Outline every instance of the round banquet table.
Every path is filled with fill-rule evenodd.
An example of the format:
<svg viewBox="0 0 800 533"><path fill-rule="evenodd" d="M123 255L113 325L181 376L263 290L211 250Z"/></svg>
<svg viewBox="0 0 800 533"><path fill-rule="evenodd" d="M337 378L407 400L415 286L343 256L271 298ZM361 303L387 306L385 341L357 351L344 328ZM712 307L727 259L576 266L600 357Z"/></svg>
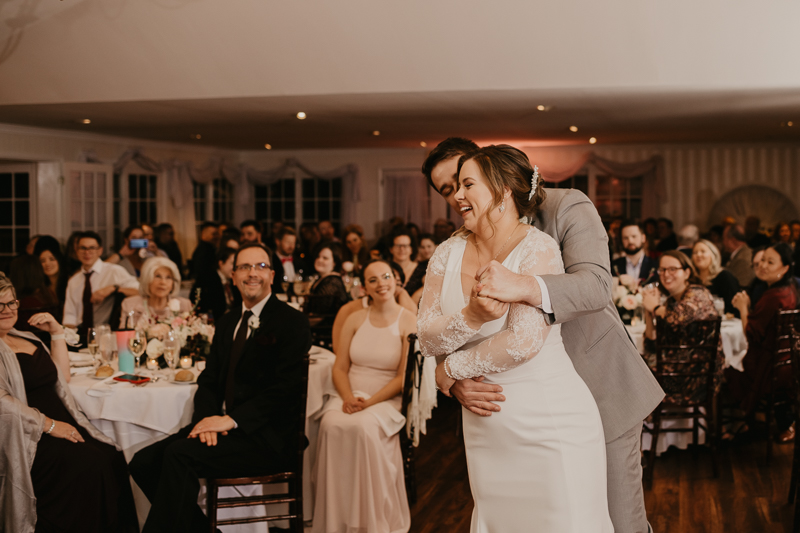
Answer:
<svg viewBox="0 0 800 533"><path fill-rule="evenodd" d="M72 375L69 387L78 405L96 427L120 446L128 462L141 449L168 436L191 422L193 411L193 397L198 385L174 383L166 379L167 371L161 371L159 380L139 387L109 379L99 380L84 374ZM313 509L313 493L310 480L315 460L315 453L320 419L314 416L322 409L325 392L332 388L331 371L335 358L333 352L313 346L310 353L308 392L306 416L306 434L310 443L304 455L303 495L305 520L311 520ZM221 519L264 514L264 507L220 509L218 515ZM143 524L150 507L148 500L131 479L139 522ZM223 531L241 533L268 531L267 523L262 522L222 527ZM274 489L249 486L245 487L225 488L221 492L221 497L236 495L254 495L257 491ZM205 484L198 498L201 505L205 505ZM278 527L288 527L288 523L275 522ZM139 373L149 374L146 370ZM277 485L274 492L281 488ZM199 372L193 368L195 375Z"/></svg>
<svg viewBox="0 0 800 533"><path fill-rule="evenodd" d="M747 351L747 342L742 327L741 320L736 318L727 318L722 321L720 334L722 342L726 368L730 366L739 371L743 371L742 361ZM672 433L660 433L656 454L661 454L671 446L686 449L692 442L692 433ZM644 354L644 324L634 326L625 326L639 353ZM691 427L691 420L666 420L662 421L662 428L684 428ZM643 431L642 438L642 450L649 450L651 445L651 434ZM700 427L698 441L701 444L705 442L705 432Z"/></svg>

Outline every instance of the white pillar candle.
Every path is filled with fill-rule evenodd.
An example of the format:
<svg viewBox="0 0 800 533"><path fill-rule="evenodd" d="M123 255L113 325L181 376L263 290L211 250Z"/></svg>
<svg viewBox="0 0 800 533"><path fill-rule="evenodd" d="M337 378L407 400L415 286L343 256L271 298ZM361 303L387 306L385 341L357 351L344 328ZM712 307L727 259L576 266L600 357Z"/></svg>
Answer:
<svg viewBox="0 0 800 533"><path fill-rule="evenodd" d="M186 369L191 368L192 364L192 357L187 355L186 356L182 356L180 359L180 367Z"/></svg>

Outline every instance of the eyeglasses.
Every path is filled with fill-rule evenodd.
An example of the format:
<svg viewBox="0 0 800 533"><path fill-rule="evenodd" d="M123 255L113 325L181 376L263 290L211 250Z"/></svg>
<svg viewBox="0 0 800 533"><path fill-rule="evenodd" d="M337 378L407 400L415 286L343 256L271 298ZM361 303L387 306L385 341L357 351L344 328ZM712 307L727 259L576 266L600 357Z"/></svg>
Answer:
<svg viewBox="0 0 800 533"><path fill-rule="evenodd" d="M19 302L20 301L15 299L9 302L0 302L0 313L4 312L6 308L13 311L18 309L20 304Z"/></svg>
<svg viewBox="0 0 800 533"><path fill-rule="evenodd" d="M244 272L248 272L254 269L255 271L259 272L271 270L271 266L264 262L253 264L245 264L237 265L234 269L235 271Z"/></svg>
<svg viewBox="0 0 800 533"><path fill-rule="evenodd" d="M78 246L78 251L82 251L80 252L87 251L95 251L99 249L101 247L95 246L86 247L84 246L80 246L79 248Z"/></svg>
<svg viewBox="0 0 800 533"><path fill-rule="evenodd" d="M684 269L680 267L668 267L664 268L659 268L656 272L660 275L668 274L673 275L678 271L683 270Z"/></svg>

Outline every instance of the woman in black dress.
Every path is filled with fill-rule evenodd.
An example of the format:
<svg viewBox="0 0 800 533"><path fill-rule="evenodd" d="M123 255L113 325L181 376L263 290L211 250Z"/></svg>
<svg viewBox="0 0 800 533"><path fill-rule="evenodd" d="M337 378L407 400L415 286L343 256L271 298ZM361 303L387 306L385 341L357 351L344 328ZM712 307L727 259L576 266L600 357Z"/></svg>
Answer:
<svg viewBox="0 0 800 533"><path fill-rule="evenodd" d="M13 284L0 273L0 413L4 421L0 449L0 465L16 464L23 467L2 472L8 481L0 489L0 516L8 517L14 531L31 531L35 525L35 532L96 532L137 531L136 517L125 459L112 442L95 428L77 408L66 384L69 379L69 360L62 326L47 312L32 315L29 324L51 334L51 352L33 336L13 329L19 305ZM35 500L27 492L31 487Z"/></svg>
<svg viewBox="0 0 800 533"><path fill-rule="evenodd" d="M338 310L350 299L341 277L342 254L340 245L334 243L326 243L318 248L315 259L314 267L319 277L310 288L309 298L306 308L307 313L329 317L331 326Z"/></svg>

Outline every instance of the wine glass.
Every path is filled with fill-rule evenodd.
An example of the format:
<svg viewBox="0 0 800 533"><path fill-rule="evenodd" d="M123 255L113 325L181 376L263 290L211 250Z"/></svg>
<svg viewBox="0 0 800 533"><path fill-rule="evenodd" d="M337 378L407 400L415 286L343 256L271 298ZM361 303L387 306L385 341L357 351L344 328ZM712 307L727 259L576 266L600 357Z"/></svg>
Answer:
<svg viewBox="0 0 800 533"><path fill-rule="evenodd" d="M173 377L174 379L176 365L179 352L181 347L179 338L177 334L174 330L170 330L167 334L163 342L164 344L164 358L171 371Z"/></svg>
<svg viewBox="0 0 800 533"><path fill-rule="evenodd" d="M286 275L284 275L283 278L281 285L284 294L288 292L290 282L289 281L289 277Z"/></svg>
<svg viewBox="0 0 800 533"><path fill-rule="evenodd" d="M137 372L139 370L141 357L145 352L147 341L144 332L140 331L135 331L132 337L128 341L128 346L135 359L135 368Z"/></svg>
<svg viewBox="0 0 800 533"><path fill-rule="evenodd" d="M92 359L92 363L95 368L98 366L97 355L99 351L98 333L97 329L93 328L87 328L87 334L86 341L88 350L91 355Z"/></svg>

